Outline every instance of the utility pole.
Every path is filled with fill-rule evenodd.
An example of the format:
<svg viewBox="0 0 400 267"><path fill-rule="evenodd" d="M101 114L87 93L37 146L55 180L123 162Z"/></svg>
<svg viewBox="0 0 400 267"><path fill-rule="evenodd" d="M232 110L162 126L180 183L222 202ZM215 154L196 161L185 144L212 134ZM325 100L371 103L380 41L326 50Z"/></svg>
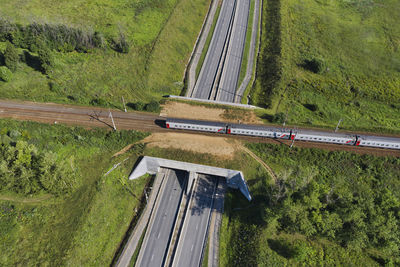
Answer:
<svg viewBox="0 0 400 267"><path fill-rule="evenodd" d="M293 138L290 146L291 149L293 147L294 143L295 140Z"/></svg>
<svg viewBox="0 0 400 267"><path fill-rule="evenodd" d="M287 108L284 121L283 124L284 127L286 124L286 123L288 116L289 108Z"/></svg>
<svg viewBox="0 0 400 267"><path fill-rule="evenodd" d="M124 97L122 96L123 105L124 107L124 111L127 112L127 110L125 104Z"/></svg>
<svg viewBox="0 0 400 267"><path fill-rule="evenodd" d="M293 146L295 141L295 137L297 133L298 132L294 133L291 131L291 133L290 137L292 141L290 146L290 150Z"/></svg>
<svg viewBox="0 0 400 267"><path fill-rule="evenodd" d="M109 117L111 118L114 130L118 130L117 129L114 122L112 114L109 108Z"/></svg>
<svg viewBox="0 0 400 267"><path fill-rule="evenodd" d="M339 124L344 120L342 119L341 118L338 122L338 123L336 127L335 132L337 132L339 128Z"/></svg>

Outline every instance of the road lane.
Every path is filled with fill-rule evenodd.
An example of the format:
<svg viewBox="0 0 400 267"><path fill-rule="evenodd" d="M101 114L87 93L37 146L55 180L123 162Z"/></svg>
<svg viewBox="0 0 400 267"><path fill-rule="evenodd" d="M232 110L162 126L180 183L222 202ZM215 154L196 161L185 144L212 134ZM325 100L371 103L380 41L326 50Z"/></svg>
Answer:
<svg viewBox="0 0 400 267"><path fill-rule="evenodd" d="M196 190L192 198L191 205L187 213L175 256L173 262L172 266L199 266L205 245L207 234L209 220L217 181L216 177L205 175L199 175Z"/></svg>
<svg viewBox="0 0 400 267"><path fill-rule="evenodd" d="M243 53L245 48L246 36L248 21L250 6L250 0L237 0L237 6L234 20L233 25L231 37L221 77L218 88L217 99L215 100L229 102L234 102L235 98L238 81L239 79Z"/></svg>
<svg viewBox="0 0 400 267"><path fill-rule="evenodd" d="M170 239L174 226L182 195L184 191L185 184L187 181L186 172L175 170L169 170L168 177L160 199L157 201L158 205L153 218L152 218L142 246L140 250L136 266L161 266L163 265L168 248Z"/></svg>
<svg viewBox="0 0 400 267"><path fill-rule="evenodd" d="M193 89L192 97L204 99L209 99L220 63L221 62L225 45L229 36L229 29L233 16L236 0L223 0L222 6L212 38L204 61L197 81L196 82L194 90Z"/></svg>

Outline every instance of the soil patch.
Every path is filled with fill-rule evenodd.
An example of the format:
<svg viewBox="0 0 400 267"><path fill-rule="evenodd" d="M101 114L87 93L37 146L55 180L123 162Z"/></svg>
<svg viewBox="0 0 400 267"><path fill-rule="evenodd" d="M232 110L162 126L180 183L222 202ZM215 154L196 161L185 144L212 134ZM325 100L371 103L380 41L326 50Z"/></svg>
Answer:
<svg viewBox="0 0 400 267"><path fill-rule="evenodd" d="M222 137L213 137L201 135L194 134L178 133L153 133L152 135L145 138L142 142L147 143L148 147L172 148L179 149L201 153L206 153L221 157L228 159L233 159L235 150L235 148L232 142L228 142L226 138Z"/></svg>
<svg viewBox="0 0 400 267"><path fill-rule="evenodd" d="M163 109L160 115L162 116L171 117L190 119L202 120L215 121L222 121L238 123L263 124L263 122L255 115L254 111L250 110L240 109L229 109L209 107L200 105L193 105L185 103L173 101L168 101L163 105Z"/></svg>

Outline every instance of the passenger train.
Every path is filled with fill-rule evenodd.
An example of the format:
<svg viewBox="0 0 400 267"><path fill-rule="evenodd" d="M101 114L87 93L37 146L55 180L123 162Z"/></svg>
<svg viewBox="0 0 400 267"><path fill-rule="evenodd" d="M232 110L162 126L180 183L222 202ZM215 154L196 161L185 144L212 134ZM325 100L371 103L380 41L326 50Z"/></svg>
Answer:
<svg viewBox="0 0 400 267"><path fill-rule="evenodd" d="M251 125L204 121L172 118L166 118L166 128L208 132L226 134L241 135L263 137L280 139L305 141L329 143L357 146L376 147L390 149L396 149L400 150L400 138L375 136L352 134L332 133L320 131L308 130L302 130Z"/></svg>

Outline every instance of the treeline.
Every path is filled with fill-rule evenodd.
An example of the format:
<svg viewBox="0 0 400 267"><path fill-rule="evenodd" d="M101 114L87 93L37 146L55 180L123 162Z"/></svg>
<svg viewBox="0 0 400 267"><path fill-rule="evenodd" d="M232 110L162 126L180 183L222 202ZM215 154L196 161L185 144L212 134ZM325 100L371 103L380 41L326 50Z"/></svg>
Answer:
<svg viewBox="0 0 400 267"><path fill-rule="evenodd" d="M284 233L294 234L298 233L312 240L320 238L327 239L349 250L369 252L372 259L387 264L391 263L400 264L400 256L399 252L400 244L400 158L361 156L350 153L340 152L330 152L314 149L303 149L261 144L251 144L251 149L255 151L270 164L277 164L283 168L277 174L277 179L273 186L265 186L263 218L268 226L270 236L277 235ZM287 259L295 256L286 254ZM279 247L279 243L274 246Z"/></svg>
<svg viewBox="0 0 400 267"><path fill-rule="evenodd" d="M63 195L71 192L74 188L76 184L76 178L77 174L74 169L73 162L63 161L57 161L57 154L47 151L43 152L38 150L35 145L22 140L14 141L9 135L13 136L11 131L8 135L0 135L0 191L4 190L22 194L34 194L40 192L46 192L55 195Z"/></svg>
<svg viewBox="0 0 400 267"><path fill-rule="evenodd" d="M129 51L129 45L124 35L121 31L116 38L110 38L107 40L100 32L85 31L80 29L69 27L65 25L56 25L44 23L43 24L35 22L25 26L20 24L11 22L3 18L0 18L0 41L4 41L8 40L16 46L21 48L28 49L32 52L38 52L43 44L48 48L52 50L56 50L62 52L72 52L70 51L86 52L94 48L102 48L109 47L119 52L126 53Z"/></svg>
<svg viewBox="0 0 400 267"><path fill-rule="evenodd" d="M259 76L256 92L256 104L265 107L270 107L272 103L272 96L280 85L282 74L281 41L281 0L272 0L265 3L265 18L263 18L261 48L259 62L257 69L257 76Z"/></svg>

